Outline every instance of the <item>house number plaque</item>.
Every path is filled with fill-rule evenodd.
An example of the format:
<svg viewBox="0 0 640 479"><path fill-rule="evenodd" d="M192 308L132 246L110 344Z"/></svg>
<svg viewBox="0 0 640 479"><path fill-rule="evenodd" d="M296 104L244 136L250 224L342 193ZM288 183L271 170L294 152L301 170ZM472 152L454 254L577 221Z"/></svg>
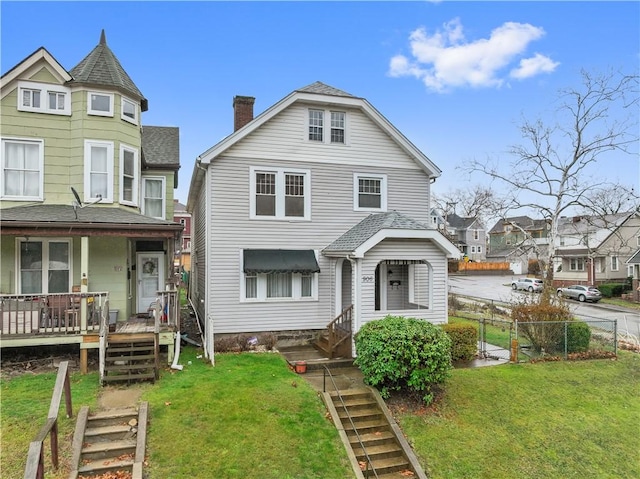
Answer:
<svg viewBox="0 0 640 479"><path fill-rule="evenodd" d="M362 283L370 283L374 282L374 276L362 276Z"/></svg>

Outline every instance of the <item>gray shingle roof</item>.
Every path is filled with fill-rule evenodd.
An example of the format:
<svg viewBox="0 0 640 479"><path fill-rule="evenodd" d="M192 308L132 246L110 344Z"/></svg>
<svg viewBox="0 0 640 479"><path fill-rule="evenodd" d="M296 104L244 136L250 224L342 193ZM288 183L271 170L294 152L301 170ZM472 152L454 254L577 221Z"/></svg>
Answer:
<svg viewBox="0 0 640 479"><path fill-rule="evenodd" d="M295 91L313 93L326 95L337 96L356 97L344 91L330 86L318 81L313 83Z"/></svg>
<svg viewBox="0 0 640 479"><path fill-rule="evenodd" d="M163 167L171 169L177 169L180 167L179 148L179 127L142 126L142 159L146 166L159 167Z"/></svg>
<svg viewBox="0 0 640 479"><path fill-rule="evenodd" d="M640 249L634 253L626 262L628 264L640 264Z"/></svg>
<svg viewBox="0 0 640 479"><path fill-rule="evenodd" d="M395 211L385 213L371 214L349 230L324 249L323 252L352 252L381 230L390 229L419 230L429 230L429 227Z"/></svg>
<svg viewBox="0 0 640 479"><path fill-rule="evenodd" d="M69 71L73 79L70 83L75 83L93 85L119 89L124 91L134 99L140 101L142 111L147 111L147 101L121 65L117 58L107 45L104 29L102 31L99 44L77 65Z"/></svg>
<svg viewBox="0 0 640 479"><path fill-rule="evenodd" d="M94 206L76 209L78 219L76 219L73 206L67 205L30 205L0 209L0 225L6 227L36 223L53 227L64 224L73 223L87 227L94 225L104 225L108 224L129 227L133 226L143 228L147 226L151 227L168 226L181 226L171 221L161 220L130 211L118 208Z"/></svg>

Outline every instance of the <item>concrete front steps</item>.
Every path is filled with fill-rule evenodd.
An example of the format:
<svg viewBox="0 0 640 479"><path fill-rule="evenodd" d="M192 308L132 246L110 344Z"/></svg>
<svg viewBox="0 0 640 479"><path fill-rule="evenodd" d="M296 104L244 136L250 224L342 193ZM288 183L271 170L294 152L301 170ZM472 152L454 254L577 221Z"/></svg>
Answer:
<svg viewBox="0 0 640 479"><path fill-rule="evenodd" d="M324 400L347 450L356 478L375 477L380 479L427 478L412 450L379 394L371 388L365 387L323 393Z"/></svg>
<svg viewBox="0 0 640 479"><path fill-rule="evenodd" d="M109 472L121 471L130 472L132 479L142 479L142 468L145 454L146 430L148 415L148 403L144 402L137 408L129 408L111 409L91 414L87 406L82 407L78 416L73 442L72 470L68 479L99 477Z"/></svg>

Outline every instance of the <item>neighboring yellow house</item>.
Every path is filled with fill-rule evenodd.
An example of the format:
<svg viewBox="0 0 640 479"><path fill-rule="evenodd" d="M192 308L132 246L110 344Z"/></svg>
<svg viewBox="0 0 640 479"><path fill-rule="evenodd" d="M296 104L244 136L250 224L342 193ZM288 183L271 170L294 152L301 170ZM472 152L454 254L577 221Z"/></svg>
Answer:
<svg viewBox="0 0 640 479"><path fill-rule="evenodd" d="M95 347L95 323L90 315L107 297L112 321L125 322L132 317L145 314L169 282L174 281L173 252L183 226L173 222L174 190L177 186L179 163L178 127L142 126L142 115L148 108L148 101L136 86L107 45L103 30L98 46L68 72L43 46L1 76L0 243L0 290L2 302L2 347L69 343L79 343L81 349Z"/></svg>

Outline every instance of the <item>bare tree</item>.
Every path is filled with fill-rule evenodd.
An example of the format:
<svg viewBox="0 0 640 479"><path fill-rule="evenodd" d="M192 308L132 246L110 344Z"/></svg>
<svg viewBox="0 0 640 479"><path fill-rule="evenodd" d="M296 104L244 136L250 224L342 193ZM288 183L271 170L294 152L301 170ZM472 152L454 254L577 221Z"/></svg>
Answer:
<svg viewBox="0 0 640 479"><path fill-rule="evenodd" d="M608 182L603 178L588 175L597 161L608 153L632 153L637 149L638 103L638 77L616 73L594 75L582 70L582 85L580 89L569 88L561 91L558 98L559 104L555 117L558 124L548 124L541 120L531 121L524 119L520 127L525 144L513 146L510 150L513 160L508 171L499 169L495 161L472 161L462 169L474 173L481 172L505 187L508 202L499 216L506 217L513 211L530 210L549 223L549 247L546 253L546 275L549 280L553 280L553 262L559 217L568 214L568 210L588 204L589 193L595 189L607 188Z"/></svg>
<svg viewBox="0 0 640 479"><path fill-rule="evenodd" d="M478 218L483 225L499 207L499 199L493 190L488 187L481 185L476 185L466 189L451 189L441 194L434 194L432 203L440 212L444 216L454 213L462 217L469 217Z"/></svg>
<svg viewBox="0 0 640 479"><path fill-rule="evenodd" d="M629 188L621 184L613 184L605 187L595 188L588 192L584 200L580 213L586 215L594 215L600 217L636 210L639 205L639 198L633 187Z"/></svg>

